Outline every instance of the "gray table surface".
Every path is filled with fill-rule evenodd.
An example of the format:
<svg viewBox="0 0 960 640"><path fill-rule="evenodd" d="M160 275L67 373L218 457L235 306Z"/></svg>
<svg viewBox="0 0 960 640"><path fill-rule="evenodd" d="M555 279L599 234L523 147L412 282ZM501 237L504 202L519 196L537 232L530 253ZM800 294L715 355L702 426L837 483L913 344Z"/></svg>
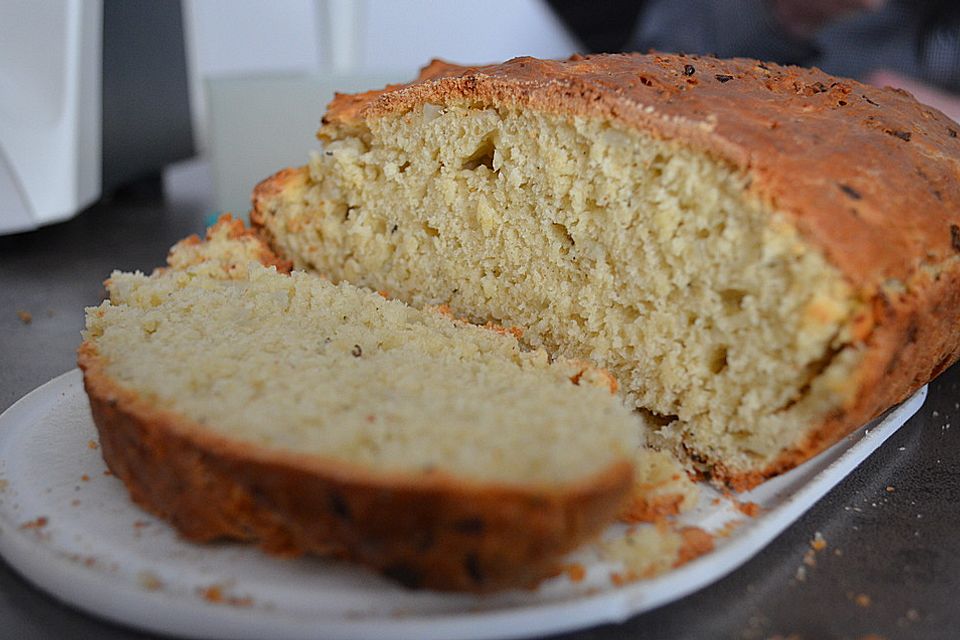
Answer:
<svg viewBox="0 0 960 640"><path fill-rule="evenodd" d="M960 367L953 367L932 383L926 405L904 427L810 511L747 564L724 579L684 599L618 625L609 625L564 636L581 639L646 638L851 638L960 638ZM157 194L100 203L67 223L0 239L0 411L29 391L72 367L85 307L102 299L101 281L114 269L148 271L163 262L168 246L189 233L201 232L208 213L198 201L166 202ZM107 623L63 605L39 591L0 561L0 639L138 639L156 637ZM819 530L828 543L802 581L796 575L813 536ZM27 325L18 315L17 310L29 311L33 320Z"/></svg>

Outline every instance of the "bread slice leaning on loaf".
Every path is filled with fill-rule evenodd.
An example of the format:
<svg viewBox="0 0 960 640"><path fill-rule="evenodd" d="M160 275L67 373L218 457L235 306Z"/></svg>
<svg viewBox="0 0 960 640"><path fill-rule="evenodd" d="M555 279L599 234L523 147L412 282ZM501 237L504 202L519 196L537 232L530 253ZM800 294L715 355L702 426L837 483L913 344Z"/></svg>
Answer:
<svg viewBox="0 0 960 640"><path fill-rule="evenodd" d="M414 83L333 99L319 132L324 148L304 168L283 170L257 187L251 219L280 256L332 278L385 291L415 306L445 304L474 321L523 326L525 343L565 357L589 359L615 374L627 399L658 424L657 440L718 481L744 489L807 459L904 398L956 361L960 345L960 126L901 91L871 87L810 69L681 55L599 55L554 62L521 57L499 65L469 68L433 61Z"/></svg>
<svg viewBox="0 0 960 640"><path fill-rule="evenodd" d="M221 219L206 242L191 238L172 249L168 267L149 275L114 272L108 282L110 300L87 310L87 326L79 360L105 460L140 506L172 522L183 536L196 542L224 538L256 542L270 552L330 554L366 564L410 586L477 591L528 585L550 573L560 556L596 534L615 517L633 487L632 459L639 443L637 420L613 393L617 382L602 370L521 347L512 332L472 326L436 310L419 311L371 292L302 273L283 274L285 266L238 222Z"/></svg>

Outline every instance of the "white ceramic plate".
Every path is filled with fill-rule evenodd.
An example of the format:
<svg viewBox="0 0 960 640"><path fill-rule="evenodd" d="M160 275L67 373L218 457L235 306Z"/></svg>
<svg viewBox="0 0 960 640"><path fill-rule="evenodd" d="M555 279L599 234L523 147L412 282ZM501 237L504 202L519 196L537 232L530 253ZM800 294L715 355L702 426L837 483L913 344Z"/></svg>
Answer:
<svg viewBox="0 0 960 640"><path fill-rule="evenodd" d="M903 404L800 467L738 498L761 505L761 515L747 519L728 501L706 486L699 507L681 520L717 532L733 522L743 521L733 535L717 539L717 550L663 576L615 587L609 577L618 567L600 560L586 548L570 558L586 566L586 578L575 583L563 576L548 581L535 591L516 591L481 597L406 590L369 572L339 562L313 559L283 560L270 557L249 546L232 544L200 546L180 541L170 527L131 504L121 483L105 471L79 370L70 371L32 392L0 415L0 554L28 580L64 601L89 612L128 625L167 634L207 638L258 638L295 639L328 638L505 638L544 635L621 620L679 598L719 579L749 559L842 479L920 408L926 396L925 387ZM605 537L623 535L624 526L613 526Z"/></svg>

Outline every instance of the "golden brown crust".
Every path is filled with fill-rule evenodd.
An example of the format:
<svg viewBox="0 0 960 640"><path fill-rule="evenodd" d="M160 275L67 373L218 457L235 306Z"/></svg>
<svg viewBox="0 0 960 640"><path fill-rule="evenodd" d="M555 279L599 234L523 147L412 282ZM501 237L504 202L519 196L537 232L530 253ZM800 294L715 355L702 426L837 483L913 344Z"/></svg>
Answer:
<svg viewBox="0 0 960 640"><path fill-rule="evenodd" d="M424 104L462 103L531 108L567 115L596 117L703 150L746 172L753 178L749 192L774 209L790 216L805 238L815 246L857 286L877 289L890 278L908 281L921 263L938 264L958 254L960 241L950 225L960 223L960 192L955 177L960 169L960 126L938 111L920 104L904 91L872 87L809 69L743 59L722 60L700 56L623 54L573 57L563 62L520 57L501 64L477 67L458 66L435 60L423 70L417 82L356 95L337 94L327 110L319 136L326 137L327 128L353 128L370 119L408 111Z"/></svg>
<svg viewBox="0 0 960 640"><path fill-rule="evenodd" d="M271 202L282 196L283 192L294 184L306 180L308 174L305 167L295 168L288 167L281 170L257 184L252 192L250 218L251 227L250 232L263 240L266 246L272 247L276 246L268 226L265 222L265 212Z"/></svg>
<svg viewBox="0 0 960 640"><path fill-rule="evenodd" d="M960 190L960 126L936 110L919 103L904 91L876 88L819 71L742 59L722 60L699 56L630 54L575 57L562 62L519 58L498 65L467 67L432 61L415 82L356 95L337 94L329 108L318 136L325 140L340 131L362 131L366 120L403 113L425 104L457 103L535 109L566 115L598 118L703 151L749 176L748 195L787 217L808 244L820 251L851 285L864 310L852 327L856 342L851 347L866 353L852 380L855 390L847 403L766 468L746 473L713 461L712 478L736 488L746 489L811 457L904 398L956 361L960 350ZM254 199L255 214L288 181L305 174L287 170L261 184ZM262 228L262 214L252 218Z"/></svg>
<svg viewBox="0 0 960 640"><path fill-rule="evenodd" d="M242 220L236 219L230 213L220 214L215 224L207 229L204 242L195 234L176 243L169 251L167 259L168 267L180 269L203 262L217 261L225 274L244 274L247 261L256 261L264 266L273 267L280 273L288 274L292 268L292 262L280 257L271 250L269 244L264 242L255 229L246 227Z"/></svg>
<svg viewBox="0 0 960 640"><path fill-rule="evenodd" d="M244 241L248 238L257 242L256 257L262 265L267 267L274 266L278 272L288 274L292 268L292 261L281 258L273 252L268 244L262 242L259 235L255 229L246 227L241 219L234 218L230 213L220 214L214 225L207 229L206 240L210 241L221 233L225 234L226 239ZM175 249L175 247L171 249L171 255Z"/></svg>
<svg viewBox="0 0 960 640"><path fill-rule="evenodd" d="M221 436L140 396L111 380L92 342L81 345L78 357L105 461L127 487L135 503L172 523L185 538L198 542L226 538L258 543L267 552L287 555L314 554L333 555L365 564L411 587L483 592L528 585L549 575L561 556L596 534L612 519L630 490L633 473L629 461L620 461L579 484L565 487L518 487L466 481L444 473L407 474L378 472L333 460L258 447Z"/></svg>

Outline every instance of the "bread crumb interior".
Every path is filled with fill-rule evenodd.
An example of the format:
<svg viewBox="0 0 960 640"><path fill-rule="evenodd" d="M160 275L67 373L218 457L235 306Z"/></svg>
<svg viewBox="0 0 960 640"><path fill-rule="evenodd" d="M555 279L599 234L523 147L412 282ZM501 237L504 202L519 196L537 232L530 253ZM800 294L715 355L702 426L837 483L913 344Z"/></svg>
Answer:
<svg viewBox="0 0 960 640"><path fill-rule="evenodd" d="M434 310L421 311L347 284L335 285L306 272L287 276L244 259L240 250L216 262L201 257L170 261L182 266L152 275L114 272L108 284L112 299L88 310L85 338L94 344L111 378L154 403L224 435L270 449L309 454L357 464L372 471L417 474L446 472L462 478L506 484L565 484L579 482L620 460L630 460L639 444L638 417L622 406L603 376L576 375L583 365L563 360L551 362L544 351L524 349L513 336L458 322Z"/></svg>
<svg viewBox="0 0 960 640"><path fill-rule="evenodd" d="M851 343L848 326L858 304L841 275L780 215L749 196L749 177L722 162L677 144L597 120L501 107L450 103L372 119L351 129L329 125L320 131L326 146L262 211L276 247L298 267L314 270L331 278L385 291L417 307L446 304L475 321L522 327L524 343L562 357L589 359L616 374L628 405L642 410L657 426L654 440L699 463L721 462L729 470L761 469L789 446L800 445L809 428L849 401L855 385L849 377L863 354Z"/></svg>

